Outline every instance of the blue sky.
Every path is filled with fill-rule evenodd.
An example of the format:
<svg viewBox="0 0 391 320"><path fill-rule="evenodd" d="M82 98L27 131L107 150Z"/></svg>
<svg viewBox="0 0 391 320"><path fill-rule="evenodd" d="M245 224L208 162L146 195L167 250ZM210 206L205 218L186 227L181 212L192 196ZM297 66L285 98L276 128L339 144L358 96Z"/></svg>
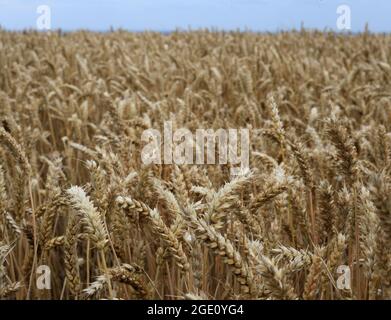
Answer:
<svg viewBox="0 0 391 320"><path fill-rule="evenodd" d="M371 31L391 32L391 0L347 0L343 1L333 0L197 0L66 0L0 0L0 25L7 29L16 29L35 28L38 15L36 10L39 5L48 5L51 9L51 23L53 29L61 28L65 30L86 29L103 31L113 27L139 31L148 30L168 31L177 28L186 29L190 27L193 29L211 27L228 30L237 29L249 29L255 31L274 31L284 29L300 28L302 21L305 27L323 29L336 29L337 7L343 4L349 5L351 9L351 31L362 31L367 21Z"/></svg>

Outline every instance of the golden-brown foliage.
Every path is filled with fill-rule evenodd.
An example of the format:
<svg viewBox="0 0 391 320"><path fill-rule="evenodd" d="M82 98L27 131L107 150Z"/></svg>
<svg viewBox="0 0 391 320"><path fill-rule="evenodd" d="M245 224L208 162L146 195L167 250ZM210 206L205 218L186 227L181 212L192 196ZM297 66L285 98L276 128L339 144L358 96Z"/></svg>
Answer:
<svg viewBox="0 0 391 320"><path fill-rule="evenodd" d="M16 33L0 31L0 299L91 299L95 298L152 299L206 298L213 299L251 298L256 299L391 299L391 148L390 144L391 116L391 36L370 34L348 35L304 31L272 34L196 31L170 34L113 32L100 34L87 32ZM162 131L164 121L172 121L174 129L185 127L193 132L199 128L247 128L250 132L250 172L231 179L229 165L144 165L141 160L142 132L150 128ZM36 286L37 268L47 264L51 271L51 290L41 290ZM351 289L339 289L337 268L342 265L350 266Z"/></svg>

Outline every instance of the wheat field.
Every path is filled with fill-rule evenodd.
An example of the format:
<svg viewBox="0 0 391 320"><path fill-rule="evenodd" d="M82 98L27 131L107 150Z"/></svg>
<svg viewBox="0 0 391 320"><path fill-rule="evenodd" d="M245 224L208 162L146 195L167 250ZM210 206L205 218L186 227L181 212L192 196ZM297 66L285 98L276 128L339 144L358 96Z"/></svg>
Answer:
<svg viewBox="0 0 391 320"><path fill-rule="evenodd" d="M163 33L118 31L106 33L78 32L0 32L0 299L7 299L320 299L391 299L391 35L366 32L354 35L328 32L298 31L263 34L247 32L204 31ZM230 164L145 164L141 161L142 133L147 129L161 130L165 121L172 121L174 128L187 128L193 132L198 128L247 128L250 133L250 169L235 176L230 175Z"/></svg>

